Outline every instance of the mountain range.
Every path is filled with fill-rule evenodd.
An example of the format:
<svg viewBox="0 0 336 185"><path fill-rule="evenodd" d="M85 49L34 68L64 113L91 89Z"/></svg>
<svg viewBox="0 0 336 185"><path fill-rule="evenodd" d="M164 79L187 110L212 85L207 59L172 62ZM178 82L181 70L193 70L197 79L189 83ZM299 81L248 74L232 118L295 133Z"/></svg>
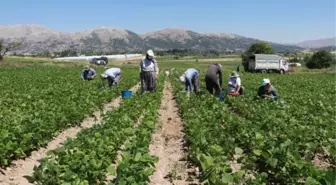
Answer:
<svg viewBox="0 0 336 185"><path fill-rule="evenodd" d="M309 40L300 42L294 45L296 45L296 46L308 49L314 49L328 47L332 46L336 46L336 37L332 37L334 38L329 38L314 40Z"/></svg>
<svg viewBox="0 0 336 185"><path fill-rule="evenodd" d="M44 52L60 52L66 50L74 50L79 52L84 51L90 51L94 50L102 52L125 51L143 51L147 49L160 50L176 49L207 50L225 51L232 50L234 51L245 50L252 44L261 40L228 33L198 33L190 30L169 28L162 30L155 31L143 34L138 34L126 29L101 28L72 33L59 32L39 25L0 25L0 36L5 42L16 41L21 41L21 47L16 51L17 53L36 54ZM271 46L277 51L301 50L303 45L287 45L270 42Z"/></svg>

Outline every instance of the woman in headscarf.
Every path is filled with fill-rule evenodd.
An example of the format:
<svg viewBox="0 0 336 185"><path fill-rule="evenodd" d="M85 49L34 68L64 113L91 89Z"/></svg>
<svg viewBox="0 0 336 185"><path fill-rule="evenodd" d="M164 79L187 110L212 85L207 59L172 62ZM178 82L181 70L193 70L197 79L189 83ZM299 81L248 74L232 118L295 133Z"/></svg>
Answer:
<svg viewBox="0 0 336 185"><path fill-rule="evenodd" d="M154 58L154 54L152 50L148 50L146 54L146 56L140 63L140 76L142 92L140 93L145 93L143 92L148 91L153 92L156 88L156 81L158 76L159 70L157 62Z"/></svg>

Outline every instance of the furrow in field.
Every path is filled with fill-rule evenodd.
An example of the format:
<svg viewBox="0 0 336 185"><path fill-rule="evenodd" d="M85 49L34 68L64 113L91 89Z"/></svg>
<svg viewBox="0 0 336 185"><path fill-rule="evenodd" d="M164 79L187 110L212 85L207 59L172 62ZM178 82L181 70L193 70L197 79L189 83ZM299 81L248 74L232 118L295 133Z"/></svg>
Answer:
<svg viewBox="0 0 336 185"><path fill-rule="evenodd" d="M156 162L155 169L156 167L154 174L150 176L150 185L164 185L177 184L181 185L186 184L190 184L189 174L192 174L196 169L189 168L186 160L186 155L184 152L184 138L183 127L181 119L178 112L178 108L173 95L171 88L171 84L168 82L166 82L161 103L159 114L158 124L155 132L152 136L152 141L149 147L150 151L150 155L158 156L159 160L157 164Z"/></svg>

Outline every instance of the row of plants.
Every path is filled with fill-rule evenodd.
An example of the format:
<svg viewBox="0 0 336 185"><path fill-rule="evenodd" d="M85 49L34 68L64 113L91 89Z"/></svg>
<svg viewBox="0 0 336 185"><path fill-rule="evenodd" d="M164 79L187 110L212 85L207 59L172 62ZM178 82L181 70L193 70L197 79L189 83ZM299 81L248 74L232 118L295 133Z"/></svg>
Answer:
<svg viewBox="0 0 336 185"><path fill-rule="evenodd" d="M58 135L64 129L79 124L86 116L102 106L106 102L120 95L121 90L130 88L136 84L138 80L136 72L129 69L125 70L120 85L116 88L101 90L98 87L102 81L98 78L92 81L83 81L80 77L82 69L77 67L37 66L33 67L4 67L0 69L0 73L1 77L0 86L2 94L0 98L0 136L0 167L9 166L11 161L29 155L31 151L47 144L53 137Z"/></svg>
<svg viewBox="0 0 336 185"><path fill-rule="evenodd" d="M220 101L215 97L208 94L191 94L189 98L186 97L185 92L181 91L183 88L178 80L178 76L172 76L172 82L176 95L177 101L180 107L181 113L186 126L187 139L189 146L190 159L200 166L202 172L201 176L201 180L208 184L226 184L230 183L239 184L267 184L271 183L280 184L332 184L334 176L333 171L329 171L319 168L310 161L303 158L301 152L308 152L299 147L306 145L305 149L309 150L313 149L309 140L309 135L304 135L299 128L304 128L310 126L291 118L293 113L285 111L290 101L285 104L280 105L274 102L255 100L253 98L249 101L242 103L245 98L255 97L257 87L259 80L263 76L255 76L251 75L244 83L246 89L253 89L253 91L246 93L245 97L228 98L225 102ZM334 138L330 132L334 129L328 120L327 124L320 124L318 131L314 134L319 135L319 131L324 131L325 135L322 135L318 138L313 136L313 143L323 145L329 149L328 152L332 152L332 142ZM243 105L246 107L233 108L237 105ZM232 165L232 161L236 161L238 165ZM292 82L289 79L284 86ZM314 129L308 129L311 134ZM201 86L203 90L204 85L202 82ZM288 119L282 119L281 115ZM286 87L295 89L293 86ZM258 108L259 112L253 111ZM329 91L326 87L324 91ZM281 87L278 91L282 92Z"/></svg>
<svg viewBox="0 0 336 185"><path fill-rule="evenodd" d="M162 93L164 86L164 78L160 77L158 85L155 93L147 94L144 95L147 100L146 108L142 110L142 115L141 124L135 128L133 137L125 143L125 147L122 154L122 159L118 163L118 165L116 169L112 171L111 175L114 175L116 178L109 182L112 185L126 185L130 184L145 185L149 182L149 176L153 174L155 170L155 164L158 160L158 157L149 155L149 147L151 140L152 134L156 127L156 123L158 115L158 111L161 101L162 97Z"/></svg>
<svg viewBox="0 0 336 185"><path fill-rule="evenodd" d="M253 126L263 138L263 142L257 145L250 139L244 143L246 149L257 148L258 153L247 153L247 158L253 163L255 170L267 173L269 177L268 181L274 181L284 183L306 182L310 184L319 184L320 178L328 174L332 174L335 167L335 140L335 113L334 109L335 105L335 84L334 77L327 75L316 75L312 76L302 75L295 75L273 78L272 82L277 89L280 95L280 101L266 100L255 98L258 79L263 76L251 75L246 75L244 82L245 87L255 91L247 91L244 97L237 98L229 97L227 102L232 110L236 113L253 122ZM324 163L324 166L312 163L315 157ZM266 165L272 156L273 165Z"/></svg>
<svg viewBox="0 0 336 185"><path fill-rule="evenodd" d="M171 77L171 82L176 98L177 103L180 109L181 116L184 122L187 144L188 142L188 156L191 161L200 167L201 171L200 179L202 183L209 184L226 184L235 182L238 183L245 173L241 170L233 171L230 165L229 161L234 159L234 155L238 154L242 154L243 150L234 144L234 139L228 138L227 127L232 121L239 124L243 124L247 121L235 117L227 111L225 105L214 97L204 93L201 93L197 95L193 93L187 94L178 79L179 72L175 72ZM204 83L201 81L201 89L204 89ZM237 124L235 128L239 128Z"/></svg>
<svg viewBox="0 0 336 185"><path fill-rule="evenodd" d="M143 159L142 153L146 144L146 134L155 123L157 107L161 92L141 95L137 93L129 99L123 101L118 109L111 111L104 115L102 124L98 124L77 134L76 138L72 139L68 139L66 143L61 147L49 152L48 156L41 160L40 166L34 168L34 173L30 180L38 184L48 185L65 184L87 185L90 184L105 184L109 181L108 177L116 171L113 164L122 145L126 144L126 150L129 154L129 157L133 157L133 149L136 153L136 159ZM124 161L119 164L118 170L124 170L123 166L128 168ZM141 126L135 127L140 117L142 117L142 121ZM121 174L117 173L117 179L123 178L126 174L121 177ZM128 179L137 173L129 174ZM129 142L125 142L128 138L132 138ZM135 147L129 152L130 147ZM163 88L159 85L159 91Z"/></svg>

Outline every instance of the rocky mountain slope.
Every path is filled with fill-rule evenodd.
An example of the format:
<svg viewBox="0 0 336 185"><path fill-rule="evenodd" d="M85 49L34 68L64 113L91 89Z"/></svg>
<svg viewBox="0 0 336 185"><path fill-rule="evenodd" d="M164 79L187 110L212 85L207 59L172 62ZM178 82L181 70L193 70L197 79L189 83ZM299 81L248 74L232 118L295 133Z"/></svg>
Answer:
<svg viewBox="0 0 336 185"><path fill-rule="evenodd" d="M172 28L146 33L141 35L125 29L100 28L73 33L67 33L59 32L37 25L0 25L0 38L3 38L6 42L11 41L19 41L22 43L21 47L15 52L20 53L28 53L32 54L41 53L46 51L53 52L58 52L66 50L86 51L90 50L103 51L107 52L119 50L120 51L142 51L150 48L156 50L179 49L210 50L224 51L229 50L245 50L252 44L261 40L245 37L229 33L211 33L203 34L194 32L189 30L177 29L170 29ZM302 48L296 46L271 43L275 50L279 51L300 49Z"/></svg>
<svg viewBox="0 0 336 185"><path fill-rule="evenodd" d="M309 40L301 42L295 45L297 46L308 49L322 48L325 47L336 46L336 38L334 37L335 38L330 38L314 40Z"/></svg>

